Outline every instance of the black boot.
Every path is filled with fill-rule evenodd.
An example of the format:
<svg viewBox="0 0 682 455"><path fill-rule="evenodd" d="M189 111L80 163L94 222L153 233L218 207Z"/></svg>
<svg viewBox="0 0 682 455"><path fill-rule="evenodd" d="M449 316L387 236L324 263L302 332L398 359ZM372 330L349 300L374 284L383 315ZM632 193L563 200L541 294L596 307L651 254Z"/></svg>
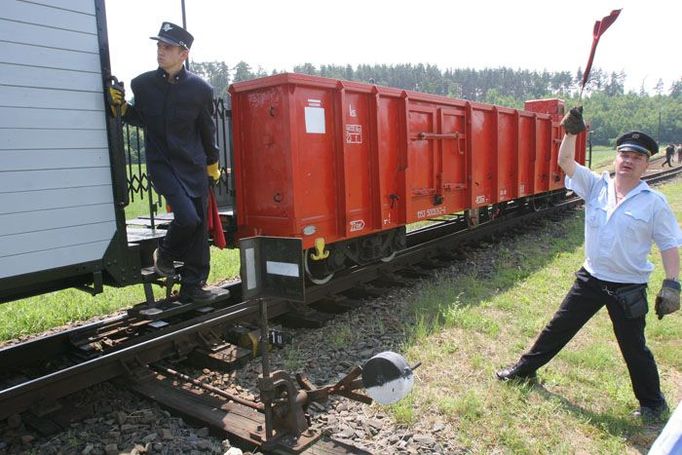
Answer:
<svg viewBox="0 0 682 455"><path fill-rule="evenodd" d="M666 402L656 407L640 406L640 408L634 411L633 416L640 419L644 422L659 422L663 421L667 418L669 413L669 408Z"/></svg>
<svg viewBox="0 0 682 455"><path fill-rule="evenodd" d="M518 381L525 381L534 380L537 378L536 371L530 369L520 362L519 362L514 365L496 372L496 376L498 380L505 381L515 380Z"/></svg>
<svg viewBox="0 0 682 455"><path fill-rule="evenodd" d="M158 248L153 252L154 270L158 275L165 276L171 276L175 275L175 271L174 262L162 255Z"/></svg>

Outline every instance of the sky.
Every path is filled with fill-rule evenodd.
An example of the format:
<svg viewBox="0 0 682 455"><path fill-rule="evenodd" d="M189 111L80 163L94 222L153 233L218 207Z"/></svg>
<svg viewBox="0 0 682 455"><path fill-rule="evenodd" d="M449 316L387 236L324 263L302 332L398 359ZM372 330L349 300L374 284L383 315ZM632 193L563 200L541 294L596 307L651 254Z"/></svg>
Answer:
<svg viewBox="0 0 682 455"><path fill-rule="evenodd" d="M621 15L599 41L593 68L626 73L625 89L639 91L642 86L651 93L659 79L663 80L666 93L672 82L682 78L682 23L682 2L666 0L553 0L392 0L240 0L185 0L187 28L195 37L190 56L191 61L224 61L231 67L243 60L255 70L260 67L269 73L274 69L291 71L295 65L305 63L338 65L420 63L437 65L442 70L449 68L493 68L502 66L519 69L575 72L586 65L590 49L594 23L616 9L622 9ZM148 38L157 34L163 20L182 25L181 0L106 0L106 5L112 72L129 87L130 79L143 72L156 68L156 43Z"/></svg>

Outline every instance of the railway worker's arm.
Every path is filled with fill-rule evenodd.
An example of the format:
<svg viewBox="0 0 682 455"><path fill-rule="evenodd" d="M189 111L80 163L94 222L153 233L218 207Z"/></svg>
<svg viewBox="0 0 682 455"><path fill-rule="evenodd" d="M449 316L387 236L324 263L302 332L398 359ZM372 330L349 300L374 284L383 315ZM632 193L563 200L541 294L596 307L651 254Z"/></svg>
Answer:
<svg viewBox="0 0 682 455"><path fill-rule="evenodd" d="M220 178L219 148L216 141L216 125L214 119L215 110L214 105L214 96L213 89L207 85L204 94L204 102L197 122L199 130L199 133L206 156L207 162L207 174L209 178L209 183L216 184Z"/></svg>
<svg viewBox="0 0 682 455"><path fill-rule="evenodd" d="M558 161L559 165L569 177L573 177L576 167L575 154L576 138L578 134L586 129L584 123L582 114L583 108L580 106L571 109L564 117L561 122L566 132L563 139L559 150Z"/></svg>
<svg viewBox="0 0 682 455"><path fill-rule="evenodd" d="M672 313L680 309L680 290L681 288L679 280L680 266L679 247L682 243L682 232L669 206L664 202L655 212L654 219L655 221L653 235L655 241L661 253L662 262L665 274L661 289L658 294L655 301L655 310L660 320L664 315Z"/></svg>
<svg viewBox="0 0 682 455"><path fill-rule="evenodd" d="M144 126L141 117L135 109L135 106L128 103L125 98L125 90L122 82L119 83L115 78L112 83L108 88L108 97L110 110L113 117L116 118L120 117L124 122L132 125L142 127Z"/></svg>

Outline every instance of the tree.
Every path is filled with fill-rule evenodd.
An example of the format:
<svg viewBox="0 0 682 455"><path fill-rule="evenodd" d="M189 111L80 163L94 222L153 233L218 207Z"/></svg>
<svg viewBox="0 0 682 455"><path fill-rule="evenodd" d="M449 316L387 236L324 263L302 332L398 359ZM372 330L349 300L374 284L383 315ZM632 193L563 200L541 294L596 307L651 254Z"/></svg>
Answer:
<svg viewBox="0 0 682 455"><path fill-rule="evenodd" d="M678 99L682 98L682 78L680 78L680 80L673 82L671 87L670 94L671 97Z"/></svg>
<svg viewBox="0 0 682 455"><path fill-rule="evenodd" d="M214 89L215 96L220 97L224 97L230 82L229 69L228 65L224 62L212 61L214 62L194 62L191 70L210 83Z"/></svg>
<svg viewBox="0 0 682 455"><path fill-rule="evenodd" d="M233 81L238 82L252 79L255 77L251 71L251 67L244 61L240 61L234 68L234 76Z"/></svg>

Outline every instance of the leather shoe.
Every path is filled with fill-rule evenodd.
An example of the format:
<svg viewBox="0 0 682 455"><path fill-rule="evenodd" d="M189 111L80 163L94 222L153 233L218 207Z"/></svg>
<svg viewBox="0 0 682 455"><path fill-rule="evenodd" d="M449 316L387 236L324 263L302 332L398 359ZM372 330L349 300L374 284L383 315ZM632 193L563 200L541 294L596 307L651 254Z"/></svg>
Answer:
<svg viewBox="0 0 682 455"><path fill-rule="evenodd" d="M183 303L189 303L210 304L222 299L228 298L230 294L228 290L222 289L208 289L198 286L194 286L190 287L182 287L179 296L179 301Z"/></svg>
<svg viewBox="0 0 682 455"><path fill-rule="evenodd" d="M633 416L640 419L645 422L655 422L664 420L669 412L669 408L666 402L662 403L664 404L655 407L639 406L641 407L633 412Z"/></svg>
<svg viewBox="0 0 682 455"><path fill-rule="evenodd" d="M524 381L535 380L537 377L536 371L532 370L524 369L520 362L514 365L496 372L496 376L498 380L505 381L515 380L518 381Z"/></svg>
<svg viewBox="0 0 682 455"><path fill-rule="evenodd" d="M154 270L158 275L165 276L171 276L175 275L175 271L174 262L170 260L163 256L158 248L153 252Z"/></svg>

